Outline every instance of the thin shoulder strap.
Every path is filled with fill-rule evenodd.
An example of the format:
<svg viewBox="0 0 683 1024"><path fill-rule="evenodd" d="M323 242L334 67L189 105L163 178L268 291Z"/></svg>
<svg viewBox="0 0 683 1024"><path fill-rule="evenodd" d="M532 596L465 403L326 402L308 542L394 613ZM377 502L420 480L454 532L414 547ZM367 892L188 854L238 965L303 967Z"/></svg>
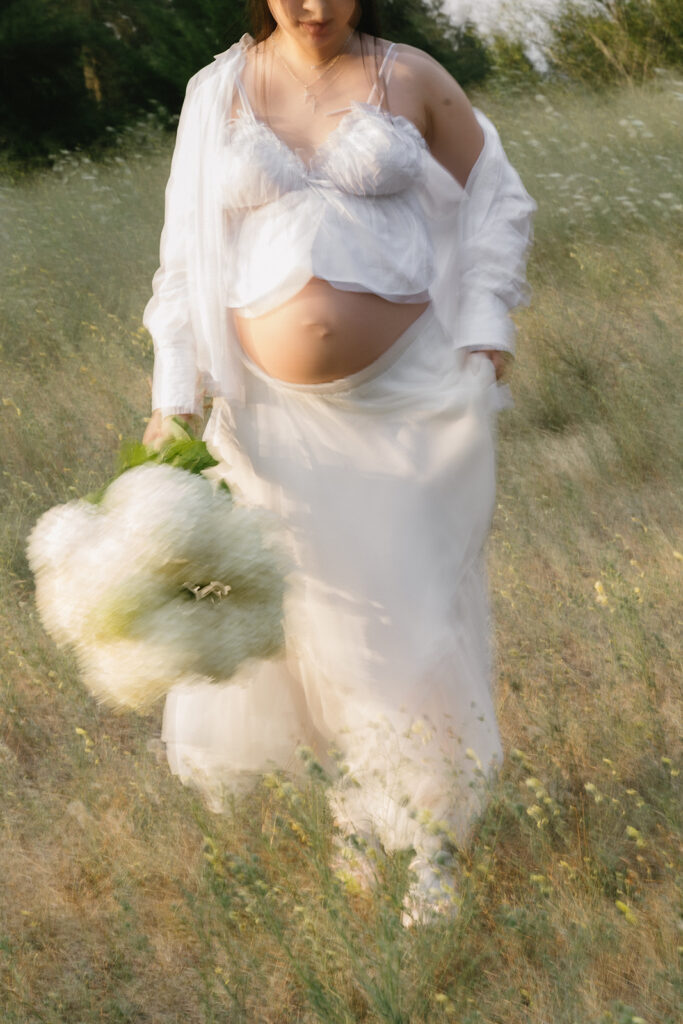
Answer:
<svg viewBox="0 0 683 1024"><path fill-rule="evenodd" d="M389 80L397 54L397 45L393 41L388 47L385 55L379 70L378 77L386 81L387 85Z"/></svg>
<svg viewBox="0 0 683 1024"><path fill-rule="evenodd" d="M240 99L241 105L244 111L250 116L252 120L255 120L255 115L239 73L235 74L235 79Z"/></svg>
<svg viewBox="0 0 683 1024"><path fill-rule="evenodd" d="M371 103L376 93L378 94L378 100L376 104L378 108L382 106L386 99L386 92L397 55L397 48L396 43L392 42L388 47L379 69L376 82L375 82L368 98L367 102Z"/></svg>

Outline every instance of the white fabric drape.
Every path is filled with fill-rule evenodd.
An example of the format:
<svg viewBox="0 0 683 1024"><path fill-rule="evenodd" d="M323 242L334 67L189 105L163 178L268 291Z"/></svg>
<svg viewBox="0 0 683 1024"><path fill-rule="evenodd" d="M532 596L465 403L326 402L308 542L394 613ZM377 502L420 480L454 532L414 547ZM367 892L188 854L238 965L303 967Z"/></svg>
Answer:
<svg viewBox="0 0 683 1024"><path fill-rule="evenodd" d="M217 812L229 807L231 796L252 784L260 771L302 769L296 747L308 744L334 774L328 797L340 829L375 833L387 850L411 847L427 853L435 839L431 824L439 823L463 844L475 815L485 803L489 772L503 759L491 685L490 630L483 548L495 502L495 375L491 362L482 354L457 353L430 308L379 359L355 375L319 385L298 385L271 379L244 357L245 402L235 405L216 400L204 437L237 501L272 512L293 558L284 605L285 654L277 660L247 663L229 683L178 685L169 692L162 733L172 771L201 791ZM349 770L339 775L328 758L333 747Z"/></svg>

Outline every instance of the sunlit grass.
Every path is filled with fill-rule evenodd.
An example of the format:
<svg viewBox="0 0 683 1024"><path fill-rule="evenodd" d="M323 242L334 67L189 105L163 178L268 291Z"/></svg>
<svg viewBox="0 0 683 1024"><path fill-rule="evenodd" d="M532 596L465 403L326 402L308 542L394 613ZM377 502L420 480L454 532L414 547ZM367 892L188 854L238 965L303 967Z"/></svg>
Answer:
<svg viewBox="0 0 683 1024"><path fill-rule="evenodd" d="M0 999L6 1024L124 1022L457 1022L461 1024L672 1024L676 1019L676 878L680 871L678 608L683 561L679 514L681 437L676 394L681 375L681 134L683 84L667 77L653 86L600 97L552 90L533 98L480 96L540 209L530 273L535 302L518 316L521 343L513 380L517 406L500 419L499 500L489 560L495 607L500 719L508 758L471 848L460 855L462 910L457 921L403 931L398 921L406 877L405 857L379 858L373 897L328 869L332 831L319 777L298 789L273 776L223 819L210 814L168 774L159 737L159 712L144 718L112 716L85 697L69 655L58 652L39 629L24 552L26 533L45 507L91 490L110 475L120 436L140 436L148 408L151 346L139 323L155 266L169 147L152 139L103 166L65 155L57 171L0 187L3 328L0 355L0 524L0 783L3 791Z"/></svg>

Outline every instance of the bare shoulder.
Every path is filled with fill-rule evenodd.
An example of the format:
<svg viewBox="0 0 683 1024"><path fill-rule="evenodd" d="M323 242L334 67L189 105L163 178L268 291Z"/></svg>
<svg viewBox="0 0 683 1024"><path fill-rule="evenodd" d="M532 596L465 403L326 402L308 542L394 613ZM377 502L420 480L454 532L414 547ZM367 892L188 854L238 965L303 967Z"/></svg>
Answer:
<svg viewBox="0 0 683 1024"><path fill-rule="evenodd" d="M451 104L458 101L469 108L469 102L464 92L452 75L432 56L419 48L403 43L395 43L396 59L393 72L393 76L406 81L429 103L436 102L443 97L449 99ZM386 40L379 40L386 49L392 44Z"/></svg>
<svg viewBox="0 0 683 1024"><path fill-rule="evenodd" d="M484 137L469 100L460 85L440 63L421 49L405 44L397 44L395 61L391 79L390 97L392 107L400 108L412 102L414 109L413 119L422 132L433 155L464 185L484 143Z"/></svg>

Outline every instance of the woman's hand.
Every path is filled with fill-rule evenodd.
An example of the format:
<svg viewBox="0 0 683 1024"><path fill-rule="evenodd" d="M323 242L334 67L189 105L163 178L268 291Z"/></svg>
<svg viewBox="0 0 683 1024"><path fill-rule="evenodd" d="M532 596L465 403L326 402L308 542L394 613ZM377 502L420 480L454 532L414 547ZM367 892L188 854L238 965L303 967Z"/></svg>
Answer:
<svg viewBox="0 0 683 1024"><path fill-rule="evenodd" d="M500 380L504 375L509 361L509 353L500 350L488 349L481 349L480 352L490 359L494 367L496 376L496 380Z"/></svg>
<svg viewBox="0 0 683 1024"><path fill-rule="evenodd" d="M158 450L165 441L172 436L172 422L175 417L188 424L191 429L196 433L201 419L193 414L178 414L174 417L162 417L161 410L155 409L152 414L147 425L141 442Z"/></svg>

